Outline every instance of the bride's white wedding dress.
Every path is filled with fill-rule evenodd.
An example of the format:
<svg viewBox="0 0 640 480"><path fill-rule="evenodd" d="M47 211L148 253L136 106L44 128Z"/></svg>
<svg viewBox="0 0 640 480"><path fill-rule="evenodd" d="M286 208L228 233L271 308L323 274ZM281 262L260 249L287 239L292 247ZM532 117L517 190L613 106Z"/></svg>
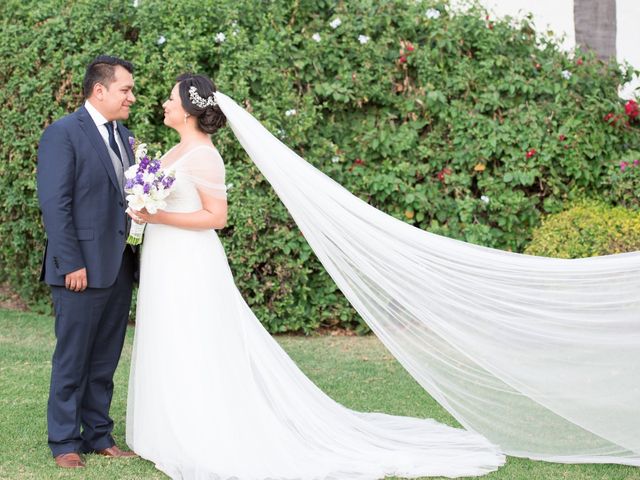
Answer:
<svg viewBox="0 0 640 480"><path fill-rule="evenodd" d="M338 404L317 388L298 368L258 321L237 289L222 246L214 229L199 231L154 224L147 226L142 249L140 284L138 294L135 340L131 367L127 417L127 445L173 479L378 479L390 474L403 477L480 475L496 469L504 462L504 456L482 436L472 432L446 426L431 420L352 411ZM177 174L173 192L168 198L167 211L188 212L202 208L197 188L211 195L224 197L224 166L217 151L209 147L198 147L172 164Z"/></svg>

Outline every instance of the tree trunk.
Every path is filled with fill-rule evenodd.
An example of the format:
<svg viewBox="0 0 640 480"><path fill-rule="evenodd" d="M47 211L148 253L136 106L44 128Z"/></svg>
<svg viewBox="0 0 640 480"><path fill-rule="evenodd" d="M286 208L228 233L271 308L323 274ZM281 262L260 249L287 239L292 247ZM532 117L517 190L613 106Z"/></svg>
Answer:
<svg viewBox="0 0 640 480"><path fill-rule="evenodd" d="M584 48L594 49L600 59L606 60L610 57L616 57L616 0L574 0L574 13L576 44Z"/></svg>

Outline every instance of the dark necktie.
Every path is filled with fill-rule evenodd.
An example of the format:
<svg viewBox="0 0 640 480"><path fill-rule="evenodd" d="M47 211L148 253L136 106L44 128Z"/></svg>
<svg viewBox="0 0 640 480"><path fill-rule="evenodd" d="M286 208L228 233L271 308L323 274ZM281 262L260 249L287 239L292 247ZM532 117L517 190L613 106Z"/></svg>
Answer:
<svg viewBox="0 0 640 480"><path fill-rule="evenodd" d="M104 125L107 127L109 144L114 153L116 154L122 165L122 158L120 150L115 139L113 123L112 122L108 122Z"/></svg>

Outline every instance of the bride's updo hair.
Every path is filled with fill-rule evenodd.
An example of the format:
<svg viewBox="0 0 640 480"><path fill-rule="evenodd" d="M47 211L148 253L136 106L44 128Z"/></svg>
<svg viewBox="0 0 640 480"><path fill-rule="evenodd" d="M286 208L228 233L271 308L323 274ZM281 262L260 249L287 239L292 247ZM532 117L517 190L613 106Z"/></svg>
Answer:
<svg viewBox="0 0 640 480"><path fill-rule="evenodd" d="M197 123L200 130L211 135L226 124L226 117L217 105L212 105L213 101L213 94L218 90L212 80L205 76L187 73L185 73L177 77L177 82L179 82L179 92L182 105L185 111L189 114L197 118ZM192 87L195 87L196 96L191 92Z"/></svg>

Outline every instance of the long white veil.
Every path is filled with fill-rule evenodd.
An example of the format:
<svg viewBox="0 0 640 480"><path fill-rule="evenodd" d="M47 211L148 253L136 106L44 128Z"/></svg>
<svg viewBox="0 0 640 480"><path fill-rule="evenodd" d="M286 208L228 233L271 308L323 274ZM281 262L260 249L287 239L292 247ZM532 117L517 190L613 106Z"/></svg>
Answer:
<svg viewBox="0 0 640 480"><path fill-rule="evenodd" d="M268 132L256 119L227 96L218 92L215 97L239 141L285 204L318 258L358 313L412 376L466 428L481 433L510 455L567 463L618 463L640 466L640 252L575 260L565 260L528 256L481 247L425 232L373 208L324 175Z"/></svg>

